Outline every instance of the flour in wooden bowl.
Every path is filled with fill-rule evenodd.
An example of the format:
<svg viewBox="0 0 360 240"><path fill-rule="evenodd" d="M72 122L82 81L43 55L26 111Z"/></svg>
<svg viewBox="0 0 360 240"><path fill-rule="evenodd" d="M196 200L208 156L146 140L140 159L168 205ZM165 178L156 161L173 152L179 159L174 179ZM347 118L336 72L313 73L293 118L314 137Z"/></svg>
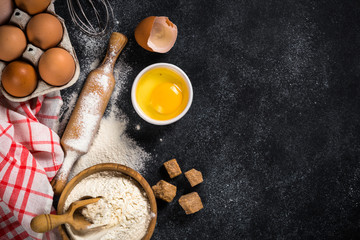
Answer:
<svg viewBox="0 0 360 240"><path fill-rule="evenodd" d="M82 210L82 214L92 223L91 228L99 226L106 225L102 230L91 230L85 234L75 234L67 224L66 227L73 240L90 240L94 239L107 240L140 240L145 236L151 219L150 203L145 192L139 184L130 177L115 171L105 171L103 172L95 173L81 180L72 190L66 200L64 206L65 212L72 202L79 200L85 196L95 197L102 196L103 198L96 203L88 205Z"/></svg>

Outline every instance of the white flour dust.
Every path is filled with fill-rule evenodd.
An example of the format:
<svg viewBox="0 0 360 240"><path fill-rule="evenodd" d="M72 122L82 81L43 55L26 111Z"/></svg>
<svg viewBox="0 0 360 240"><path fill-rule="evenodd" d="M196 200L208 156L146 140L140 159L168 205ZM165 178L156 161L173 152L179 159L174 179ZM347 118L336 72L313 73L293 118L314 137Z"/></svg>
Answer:
<svg viewBox="0 0 360 240"><path fill-rule="evenodd" d="M145 166L145 162L149 159L150 155L137 145L136 142L131 139L125 133L128 121L124 118L118 118L115 114L110 114L110 116L102 119L98 133L88 153L82 156L74 165L70 173L69 179L73 178L77 174L83 170L96 164L103 163L117 163L122 164L142 173Z"/></svg>

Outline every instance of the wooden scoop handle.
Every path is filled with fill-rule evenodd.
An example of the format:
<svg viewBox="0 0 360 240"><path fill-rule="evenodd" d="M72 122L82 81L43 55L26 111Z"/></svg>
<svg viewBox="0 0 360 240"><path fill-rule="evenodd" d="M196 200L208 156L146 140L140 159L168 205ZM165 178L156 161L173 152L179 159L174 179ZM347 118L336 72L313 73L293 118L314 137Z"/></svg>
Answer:
<svg viewBox="0 0 360 240"><path fill-rule="evenodd" d="M68 214L60 215L47 214L43 214L37 216L32 219L30 224L31 228L34 232L42 233L47 232L62 224L66 223L68 220L69 216Z"/></svg>
<svg viewBox="0 0 360 240"><path fill-rule="evenodd" d="M30 225L33 231L35 232L42 233L47 232L62 224L67 223L73 225L77 223L77 227L81 229L85 228L86 230L86 226L91 223L86 221L76 222L74 222L74 220L73 216L75 211L81 207L83 207L89 204L91 204L95 203L101 199L100 197L96 198L92 198L83 200L81 200L74 202L70 205L68 210L64 214L60 215L46 214L42 214L37 216L32 219Z"/></svg>
<svg viewBox="0 0 360 240"><path fill-rule="evenodd" d="M63 146L65 152L65 156L64 161L60 169L57 174L53 179L51 182L51 185L53 189L55 195L60 195L67 183L67 179L70 172L71 168L76 161L82 154L80 154L76 151L69 150L68 151L67 146Z"/></svg>

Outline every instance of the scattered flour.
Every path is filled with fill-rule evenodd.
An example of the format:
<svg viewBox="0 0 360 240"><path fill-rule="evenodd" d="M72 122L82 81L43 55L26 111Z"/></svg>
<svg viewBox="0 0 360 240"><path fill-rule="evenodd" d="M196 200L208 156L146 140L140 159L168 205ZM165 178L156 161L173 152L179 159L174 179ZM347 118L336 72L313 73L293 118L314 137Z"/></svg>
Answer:
<svg viewBox="0 0 360 240"><path fill-rule="evenodd" d="M100 59L95 59L95 61L93 61L90 65L90 69L92 70L96 68L100 65Z"/></svg>
<svg viewBox="0 0 360 240"><path fill-rule="evenodd" d="M88 153L82 156L74 165L70 173L69 180L83 170L94 165L101 163L116 163L125 165L139 172L143 172L145 166L145 162L149 159L150 155L141 148L131 139L124 133L128 123L126 118L119 118L114 114L110 114L110 116L102 119L99 130Z"/></svg>
<svg viewBox="0 0 360 240"><path fill-rule="evenodd" d="M71 203L80 199L85 196L96 197L100 196L104 197L96 203L88 205L82 210L82 214L91 222L93 223L90 228L106 225L102 231L91 232L91 229L86 235L78 235L73 233L68 225L67 228L75 240L85 239L89 240L94 239L111 240L123 239L132 240L141 240L146 233L152 215L150 209L150 205L145 192L134 180L120 173L108 171L93 174L79 182L70 193L63 208L67 210Z"/></svg>
<svg viewBox="0 0 360 240"><path fill-rule="evenodd" d="M115 65L114 70L114 75L116 83L115 88L111 97L109 105L110 105L110 112L113 113L120 115L123 115L120 111L116 105L119 96L124 89L123 85L127 82L132 80L127 78L132 71L132 68L126 63L120 55L118 60Z"/></svg>

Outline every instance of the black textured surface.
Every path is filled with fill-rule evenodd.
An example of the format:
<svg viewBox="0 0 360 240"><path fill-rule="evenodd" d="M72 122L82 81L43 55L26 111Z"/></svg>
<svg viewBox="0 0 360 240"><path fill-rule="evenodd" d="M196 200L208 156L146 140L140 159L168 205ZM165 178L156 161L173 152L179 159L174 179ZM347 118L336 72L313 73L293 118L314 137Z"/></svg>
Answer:
<svg viewBox="0 0 360 240"><path fill-rule="evenodd" d="M152 160L148 163L145 177L152 185L162 178L167 179L160 167L164 161L176 157L183 171L195 168L203 172L205 182L192 189L183 176L171 181L178 186L179 191L175 201L169 204L159 202L158 220L153 239L360 239L360 218L360 179L360 97L359 93L360 57L360 1L297 1L163 1L119 1L111 0L118 23L113 30L125 33L130 38L123 57L132 68L125 91L119 96L118 105L130 119L128 134L152 155ZM179 66L186 72L192 81L194 92L193 104L186 116L175 124L161 127L148 124L138 117L131 105L130 90L132 82L138 72L146 66L158 62L168 62ZM173 49L164 55L147 52L137 45L133 36L133 31L139 21L150 15L166 15L178 26L179 36ZM177 202L180 195L197 190L204 203L204 209L193 215L186 216ZM56 5L57 13L65 19L73 43L81 63L87 53L81 52L81 43L73 35L78 33L69 18L65 1L57 0ZM64 98L83 84L82 78L75 86L63 91ZM134 130L139 123L141 130Z"/></svg>

